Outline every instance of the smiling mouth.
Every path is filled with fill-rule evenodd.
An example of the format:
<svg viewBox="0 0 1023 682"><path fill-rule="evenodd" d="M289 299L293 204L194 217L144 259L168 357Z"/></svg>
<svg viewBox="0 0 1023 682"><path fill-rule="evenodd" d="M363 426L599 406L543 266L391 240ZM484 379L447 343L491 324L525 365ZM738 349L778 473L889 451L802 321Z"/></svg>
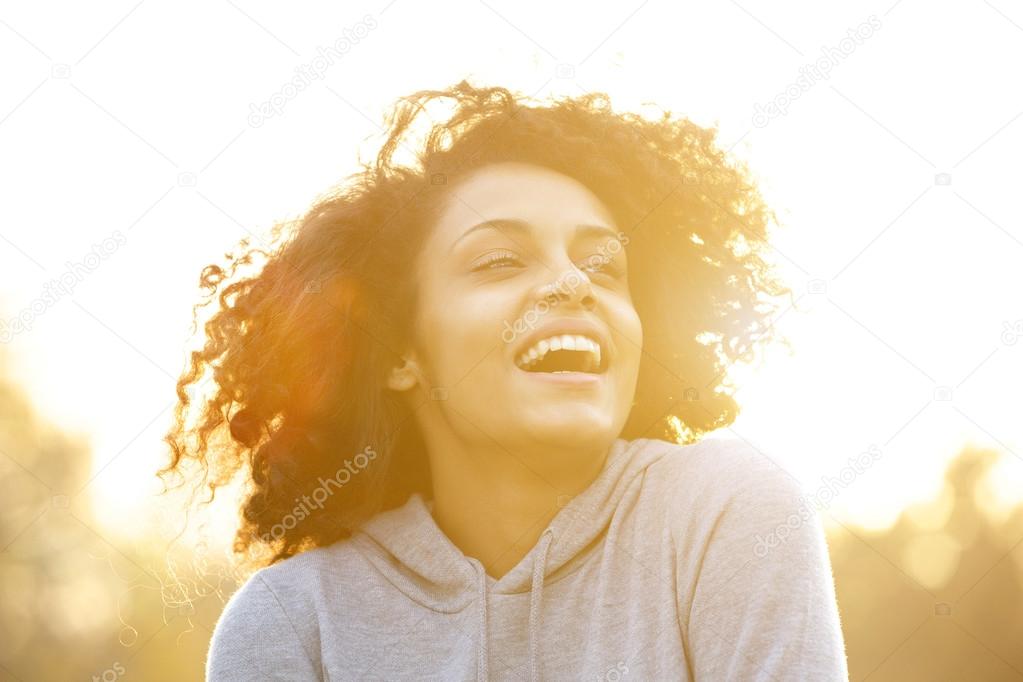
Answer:
<svg viewBox="0 0 1023 682"><path fill-rule="evenodd" d="M569 334L550 337L539 341L518 356L515 361L516 366L526 372L545 374L583 374L598 375L607 372L607 354L596 340L585 335Z"/></svg>

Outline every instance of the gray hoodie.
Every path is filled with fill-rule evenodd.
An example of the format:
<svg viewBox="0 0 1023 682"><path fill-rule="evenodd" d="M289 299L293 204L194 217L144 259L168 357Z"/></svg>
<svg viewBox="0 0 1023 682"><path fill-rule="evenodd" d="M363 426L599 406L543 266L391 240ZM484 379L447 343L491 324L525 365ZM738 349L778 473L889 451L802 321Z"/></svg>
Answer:
<svg viewBox="0 0 1023 682"><path fill-rule="evenodd" d="M216 627L207 660L207 680L592 680L848 680L847 665L826 541L816 511L805 503L800 485L780 467L743 441L712 439L685 446L654 439L615 440L600 475L582 493L566 501L531 550L506 575L494 580L476 558L465 556L435 524L430 503L414 493L403 506L377 514L349 539L305 552L254 573L230 599Z"/></svg>

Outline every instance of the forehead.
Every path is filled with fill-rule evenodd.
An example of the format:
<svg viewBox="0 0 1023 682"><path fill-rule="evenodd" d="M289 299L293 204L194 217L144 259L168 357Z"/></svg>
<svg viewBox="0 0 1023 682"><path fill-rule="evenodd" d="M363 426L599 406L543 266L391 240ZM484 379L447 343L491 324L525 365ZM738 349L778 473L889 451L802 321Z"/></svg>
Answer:
<svg viewBox="0 0 1023 682"><path fill-rule="evenodd" d="M607 207L585 186L573 178L543 167L515 162L507 162L485 166L476 170L453 185L438 218L437 232L453 239L473 225L485 220L513 218L531 223L542 231L563 227L571 228L580 223L613 225L613 219Z"/></svg>

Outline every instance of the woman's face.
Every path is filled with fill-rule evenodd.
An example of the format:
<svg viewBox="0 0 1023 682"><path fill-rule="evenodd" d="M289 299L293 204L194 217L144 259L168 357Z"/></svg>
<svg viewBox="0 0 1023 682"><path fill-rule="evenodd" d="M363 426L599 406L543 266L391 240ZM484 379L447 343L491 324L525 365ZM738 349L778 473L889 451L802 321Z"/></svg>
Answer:
<svg viewBox="0 0 1023 682"><path fill-rule="evenodd" d="M443 443L450 436L466 442L493 439L509 450L533 446L606 447L619 435L629 415L636 387L642 344L642 327L629 293L624 237L601 201L576 180L543 167L509 162L484 166L452 186L418 260L414 348L409 349L407 373L417 377L417 417L428 441ZM593 342L600 345L600 366L597 357Z"/></svg>

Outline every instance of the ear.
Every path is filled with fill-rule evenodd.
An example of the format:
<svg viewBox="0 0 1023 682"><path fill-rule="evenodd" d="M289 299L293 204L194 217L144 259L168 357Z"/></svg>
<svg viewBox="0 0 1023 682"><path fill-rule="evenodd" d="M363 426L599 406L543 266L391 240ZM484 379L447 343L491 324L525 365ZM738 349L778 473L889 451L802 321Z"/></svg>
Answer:
<svg viewBox="0 0 1023 682"><path fill-rule="evenodd" d="M413 353L411 357L403 357L401 365L392 367L390 370L387 380L388 387L393 390L400 391L407 391L414 387L420 379L420 375L418 363Z"/></svg>

